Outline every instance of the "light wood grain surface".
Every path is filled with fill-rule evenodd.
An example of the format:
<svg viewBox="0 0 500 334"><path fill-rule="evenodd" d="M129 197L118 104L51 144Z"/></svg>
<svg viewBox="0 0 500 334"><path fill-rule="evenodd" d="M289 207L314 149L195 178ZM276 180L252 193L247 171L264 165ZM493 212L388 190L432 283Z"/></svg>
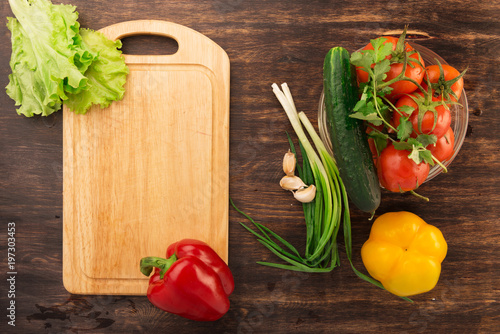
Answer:
<svg viewBox="0 0 500 334"><path fill-rule="evenodd" d="M63 243L63 281L68 292L83 294L146 294L148 279L137 269L140 258L148 256L165 257L165 246L185 238L192 238L205 241L215 249L226 262L228 258L229 125L229 60L225 52L216 44L203 35L183 26L164 21L141 20L125 22L101 29L103 33L113 40L130 36L153 35L170 37L178 42L178 51L172 55L124 55L129 71L124 99L103 110L97 106L84 115L76 115L65 108L63 135L63 217L64 226Z"/></svg>

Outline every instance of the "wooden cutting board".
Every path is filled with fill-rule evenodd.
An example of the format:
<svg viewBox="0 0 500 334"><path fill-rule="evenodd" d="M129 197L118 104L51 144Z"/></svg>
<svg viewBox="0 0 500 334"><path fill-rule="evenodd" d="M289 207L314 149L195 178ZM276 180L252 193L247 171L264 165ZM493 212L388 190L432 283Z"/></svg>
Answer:
<svg viewBox="0 0 500 334"><path fill-rule="evenodd" d="M148 279L139 272L139 261L143 256L164 256L168 245L183 238L193 238L205 241L227 262L228 257L229 107L229 58L222 48L205 36L187 27L164 21L141 20L116 24L100 30L109 38L114 40L133 35L160 35L175 39L179 46L174 55L123 55L129 68L124 99L105 109L94 107L84 115L78 115L65 109L63 115L63 284L69 292L80 294L122 294L133 295L146 293Z"/></svg>

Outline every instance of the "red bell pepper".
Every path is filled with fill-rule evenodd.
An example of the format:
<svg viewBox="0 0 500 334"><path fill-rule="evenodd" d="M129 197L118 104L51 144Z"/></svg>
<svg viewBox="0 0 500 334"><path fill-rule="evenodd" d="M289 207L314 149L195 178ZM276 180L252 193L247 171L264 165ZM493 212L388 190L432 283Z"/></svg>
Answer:
<svg viewBox="0 0 500 334"><path fill-rule="evenodd" d="M154 272L149 281L147 296L153 305L163 310L192 320L203 321L213 321L222 317L229 310L229 301L228 297L234 289L234 279L227 265L209 245L201 241L192 239L184 239L169 246L167 250L167 259L156 257L148 257L141 259L140 265L142 274L149 276L154 268Z"/></svg>

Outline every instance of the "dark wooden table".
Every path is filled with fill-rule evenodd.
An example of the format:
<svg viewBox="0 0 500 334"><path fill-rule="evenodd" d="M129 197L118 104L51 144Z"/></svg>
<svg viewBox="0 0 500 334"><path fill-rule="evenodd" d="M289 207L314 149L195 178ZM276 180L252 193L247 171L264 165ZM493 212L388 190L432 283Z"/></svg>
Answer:
<svg viewBox="0 0 500 334"><path fill-rule="evenodd" d="M200 332L223 333L310 332L369 333L492 333L500 329L499 282L499 153L499 23L499 2L473 1L329 1L311 0L305 1L233 0L197 1L73 0L79 11L81 26L96 29L118 22L135 19L163 19L188 26L208 36L226 50L231 62L230 195L238 205L257 220L284 236L297 246L305 243L305 230L300 206L277 185L282 174L281 159L287 148L285 132L293 130L270 88L273 82L290 84L298 108L315 120L322 86L322 61L329 48L340 45L352 51L384 32L402 29L406 23L420 44L433 50L461 71L468 67L465 84L469 105L469 126L463 147L449 171L421 187L420 193L431 198L429 204L411 196L384 192L378 213L408 209L440 228L448 241L449 249L437 287L428 293L414 297L412 305L357 278L349 267L343 248L341 266L328 274L293 273L256 265L257 260L276 260L273 256L237 223L243 218L230 209L230 264L236 283L229 312L216 323L198 323L165 313L153 307L145 297L70 295L62 285L62 111L46 118L16 115L14 104L3 91L0 95L0 213L1 293L0 332L39 333L143 333L191 333ZM8 326L7 225L16 222L16 328ZM8 84L10 49L10 34L5 25L6 17L13 15L6 0L0 4L1 30L0 87ZM366 215L352 208L354 264L361 269L360 249L371 229ZM166 52L162 38L131 38L124 45L125 52Z"/></svg>

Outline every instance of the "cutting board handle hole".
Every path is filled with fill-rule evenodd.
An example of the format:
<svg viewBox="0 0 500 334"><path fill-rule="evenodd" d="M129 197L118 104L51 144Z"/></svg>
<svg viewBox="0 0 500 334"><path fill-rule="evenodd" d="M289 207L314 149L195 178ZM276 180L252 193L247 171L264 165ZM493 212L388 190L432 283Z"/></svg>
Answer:
<svg viewBox="0 0 500 334"><path fill-rule="evenodd" d="M150 35L135 35L133 36L128 36L121 39L123 45L122 50L123 54L134 55L171 55L175 54L178 50L179 46L176 40L172 38L166 36Z"/></svg>

